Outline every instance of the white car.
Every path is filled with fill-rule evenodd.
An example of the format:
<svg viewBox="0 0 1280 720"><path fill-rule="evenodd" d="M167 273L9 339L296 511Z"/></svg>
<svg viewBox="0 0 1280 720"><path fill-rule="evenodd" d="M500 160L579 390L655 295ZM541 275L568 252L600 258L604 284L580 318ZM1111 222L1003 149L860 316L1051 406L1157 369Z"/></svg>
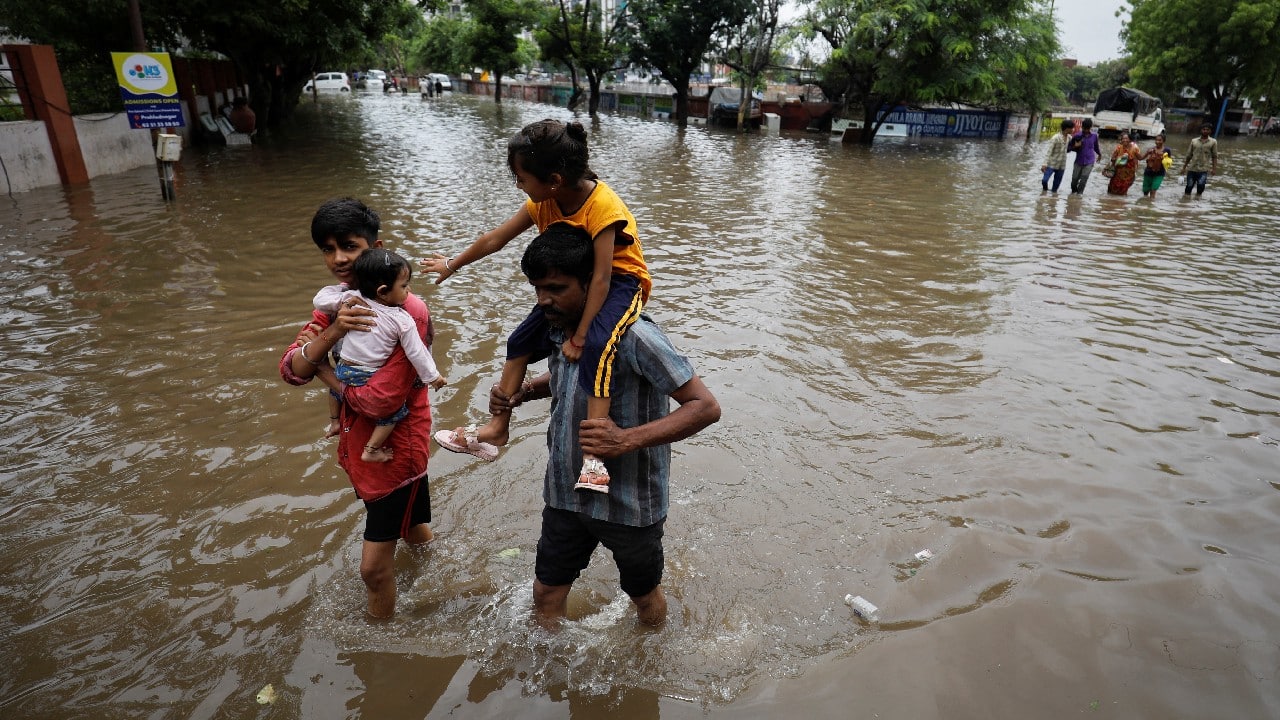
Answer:
<svg viewBox="0 0 1280 720"><path fill-rule="evenodd" d="M377 92L382 92L387 82L387 73L378 69L369 69L363 79L363 87L367 90Z"/></svg>
<svg viewBox="0 0 1280 720"><path fill-rule="evenodd" d="M452 87L450 79L448 75L440 73L432 73L427 76L434 82L439 82L442 91L452 91Z"/></svg>
<svg viewBox="0 0 1280 720"><path fill-rule="evenodd" d="M348 76L342 72L322 72L314 74L314 88L316 93L349 93L351 88ZM310 94L313 90L313 81L308 81L303 88L303 92Z"/></svg>

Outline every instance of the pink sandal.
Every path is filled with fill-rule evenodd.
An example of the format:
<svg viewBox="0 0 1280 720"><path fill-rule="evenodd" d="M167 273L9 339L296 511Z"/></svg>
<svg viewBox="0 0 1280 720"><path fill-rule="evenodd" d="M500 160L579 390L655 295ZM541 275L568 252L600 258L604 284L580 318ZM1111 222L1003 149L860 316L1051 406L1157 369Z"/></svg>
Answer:
<svg viewBox="0 0 1280 720"><path fill-rule="evenodd" d="M606 494L609 493L609 474L602 461L597 458L589 457L584 460L578 481L573 488L577 490L589 490Z"/></svg>
<svg viewBox="0 0 1280 720"><path fill-rule="evenodd" d="M464 428L460 427L453 430L440 430L433 434L434 439L443 448L452 452L470 454L486 462L490 462L497 458L498 448L490 443L478 441L476 434L476 425L472 424Z"/></svg>

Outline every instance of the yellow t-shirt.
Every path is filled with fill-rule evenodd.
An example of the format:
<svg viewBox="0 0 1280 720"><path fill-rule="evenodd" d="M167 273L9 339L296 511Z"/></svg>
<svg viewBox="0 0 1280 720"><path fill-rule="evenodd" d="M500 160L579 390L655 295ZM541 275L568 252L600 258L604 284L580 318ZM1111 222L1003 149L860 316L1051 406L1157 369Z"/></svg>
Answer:
<svg viewBox="0 0 1280 720"><path fill-rule="evenodd" d="M634 217L614 191L602 181L596 180L596 186L589 197L577 211L568 216L562 214L558 205L553 199L537 203L526 199L526 208L540 232L560 221L585 230L593 238L610 227L615 227L615 244L612 267L613 273L633 276L639 280L643 302L648 301L652 283L643 255Z"/></svg>

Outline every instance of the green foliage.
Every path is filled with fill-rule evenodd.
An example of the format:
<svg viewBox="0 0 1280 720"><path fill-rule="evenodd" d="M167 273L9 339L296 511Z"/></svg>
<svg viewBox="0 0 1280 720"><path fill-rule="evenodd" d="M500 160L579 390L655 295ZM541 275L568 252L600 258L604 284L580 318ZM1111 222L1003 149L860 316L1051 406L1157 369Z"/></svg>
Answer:
<svg viewBox="0 0 1280 720"><path fill-rule="evenodd" d="M687 101L690 75L698 69L714 35L742 22L750 13L753 0L700 0L694 3L687 0L631 0L628 6L628 19L633 39L630 46L632 57L637 63L657 69L676 91L676 120L682 125L687 122Z"/></svg>
<svg viewBox="0 0 1280 720"><path fill-rule="evenodd" d="M1280 0L1128 0L1131 7L1130 19L1121 34L1133 61L1132 73L1135 83L1150 91L1169 96L1185 85L1195 88L1215 114L1227 97L1259 96L1273 89L1278 67L1277 53L1280 49Z"/></svg>
<svg viewBox="0 0 1280 720"><path fill-rule="evenodd" d="M874 136L878 111L883 105L962 102L1020 109L1039 109L1056 94L1061 81L1056 59L1060 50L1051 19L1031 0L810 0L804 22L811 34L825 39L833 51L822 68L820 84L827 96L862 106L867 124L862 141L869 143Z"/></svg>
<svg viewBox="0 0 1280 720"><path fill-rule="evenodd" d="M774 54L774 45L779 33L781 0L754 0L749 13L743 22L726 28L719 38L717 55L721 61L733 70L732 77L740 88L738 122L739 129L743 127L746 111L750 104L747 100L748 93L761 88L764 70L776 61Z"/></svg>
<svg viewBox="0 0 1280 720"><path fill-rule="evenodd" d="M450 73L456 73L468 67L470 59L470 49L465 40L473 34L470 21L455 17L440 15L428 21L422 33L416 38L410 54L416 67L423 71Z"/></svg>
<svg viewBox="0 0 1280 720"><path fill-rule="evenodd" d="M1120 58L1100 62L1093 66L1078 65L1067 70L1061 75L1060 83L1067 100L1073 105L1091 105L1102 90L1122 86L1132 86L1130 76L1130 64L1128 58ZM1157 88L1138 88L1154 94L1159 94Z"/></svg>
<svg viewBox="0 0 1280 720"><path fill-rule="evenodd" d="M129 50L134 47L128 21L126 0L104 0L92 3L60 2L32 2L28 0L0 0L0 20L7 33L28 39L34 43L54 46L72 114L123 111L110 53ZM163 41L173 36L158 17L145 25L148 36Z"/></svg>
<svg viewBox="0 0 1280 720"><path fill-rule="evenodd" d="M298 91L313 71L345 66L350 57L366 57L393 26L421 13L414 4L403 0L288 0L284 2L251 2L247 0L147 0L141 3L144 32L149 49L176 51L187 48L202 55L214 51L234 60L250 83L260 125L273 124L288 114L298 99ZM75 113L119 109L118 92L108 53L133 49L134 44L128 21L127 0L51 0L43 3L26 0L0 0L0 18L9 32L37 43L54 45Z"/></svg>
<svg viewBox="0 0 1280 720"><path fill-rule="evenodd" d="M521 66L521 55L518 34L534 22L538 9L535 0L465 0L465 6L472 21L466 42L470 49L469 64L488 69L495 77L495 101L501 102L501 77Z"/></svg>
<svg viewBox="0 0 1280 720"><path fill-rule="evenodd" d="M623 67L623 61L627 53L625 27L620 18L612 18L607 31L602 29L603 17L598 1L589 0L577 2L558 0L549 4L539 16L534 34L543 58L558 62L568 68L574 85L574 93L570 100L570 106L575 105L578 97L577 74L580 68L586 76L591 90L589 112L594 115L598 109L600 84L608 72Z"/></svg>

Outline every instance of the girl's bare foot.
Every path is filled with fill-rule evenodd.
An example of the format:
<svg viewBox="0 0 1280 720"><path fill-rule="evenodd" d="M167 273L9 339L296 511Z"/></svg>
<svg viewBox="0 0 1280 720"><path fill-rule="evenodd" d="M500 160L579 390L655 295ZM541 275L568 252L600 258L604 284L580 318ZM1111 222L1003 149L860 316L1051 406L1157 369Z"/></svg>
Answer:
<svg viewBox="0 0 1280 720"><path fill-rule="evenodd" d="M486 442L497 447L503 447L509 442L509 426L505 424L499 426L492 421L478 429L476 434L478 442Z"/></svg>
<svg viewBox="0 0 1280 720"><path fill-rule="evenodd" d="M331 417L324 436L325 439L335 437L341 433L341 424L339 418L335 417Z"/></svg>
<svg viewBox="0 0 1280 720"><path fill-rule="evenodd" d="M388 462L393 459L393 449L386 447L375 447L366 445L361 456L361 460L365 462L372 462L383 463Z"/></svg>

